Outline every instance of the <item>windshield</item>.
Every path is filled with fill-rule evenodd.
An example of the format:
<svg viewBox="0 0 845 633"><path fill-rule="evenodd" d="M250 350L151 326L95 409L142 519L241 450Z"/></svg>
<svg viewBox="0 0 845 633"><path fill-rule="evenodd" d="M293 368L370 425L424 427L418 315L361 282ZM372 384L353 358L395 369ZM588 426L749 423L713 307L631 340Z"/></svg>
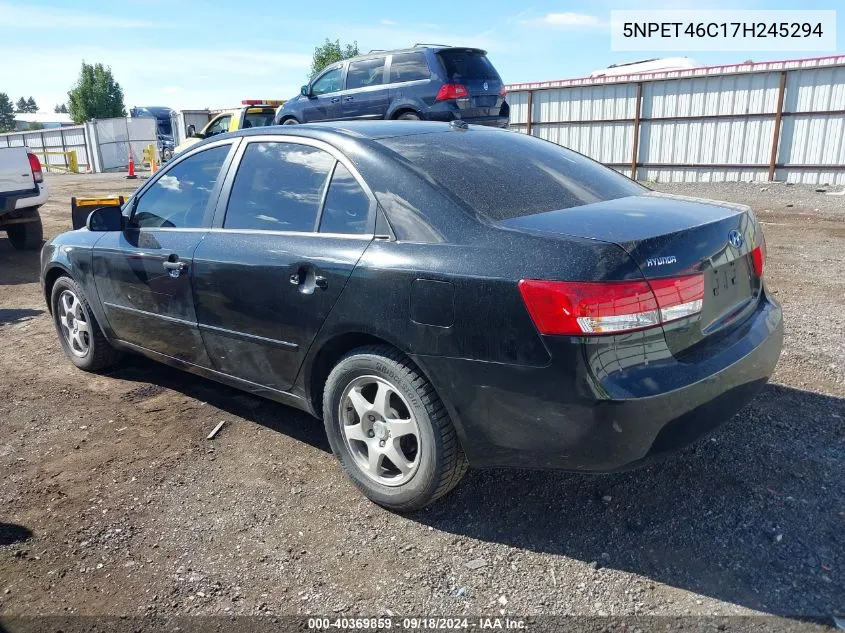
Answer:
<svg viewBox="0 0 845 633"><path fill-rule="evenodd" d="M268 108L266 109L251 109L246 112L244 118L244 128L270 126L273 122L275 112L275 108Z"/></svg>
<svg viewBox="0 0 845 633"><path fill-rule="evenodd" d="M487 131L471 127L467 132L450 132L386 138L379 141L407 160L411 167L442 186L472 210L494 221L563 209L645 193L646 188L584 156L555 144L514 132Z"/></svg>
<svg viewBox="0 0 845 633"><path fill-rule="evenodd" d="M449 80L456 81L470 79L499 80L498 73L482 51L459 49L442 50L438 54L442 60Z"/></svg>

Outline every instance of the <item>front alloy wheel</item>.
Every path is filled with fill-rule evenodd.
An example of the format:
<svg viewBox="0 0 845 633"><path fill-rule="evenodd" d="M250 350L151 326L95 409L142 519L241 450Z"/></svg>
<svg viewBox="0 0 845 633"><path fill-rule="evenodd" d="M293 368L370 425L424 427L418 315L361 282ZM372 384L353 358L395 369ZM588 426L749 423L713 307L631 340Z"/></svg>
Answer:
<svg viewBox="0 0 845 633"><path fill-rule="evenodd" d="M61 333L64 337L67 347L74 356L81 358L85 357L90 351L90 329L88 320L80 300L69 288L59 294L57 322Z"/></svg>

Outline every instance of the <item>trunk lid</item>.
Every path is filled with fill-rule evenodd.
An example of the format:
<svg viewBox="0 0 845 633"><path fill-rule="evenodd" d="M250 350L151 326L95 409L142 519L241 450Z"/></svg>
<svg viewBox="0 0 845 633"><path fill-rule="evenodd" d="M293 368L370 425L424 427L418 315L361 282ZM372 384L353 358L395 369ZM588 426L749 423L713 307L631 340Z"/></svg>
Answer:
<svg viewBox="0 0 845 633"><path fill-rule="evenodd" d="M614 243L624 249L636 263L646 279L674 277L699 273L704 275L704 296L701 314L663 325L668 345L673 354L679 354L710 336L736 325L752 312L760 297L762 282L754 273L751 252L762 240L762 235L749 206L651 192L641 196L632 196L550 212L514 218L497 223L504 227L538 234L575 236Z"/></svg>

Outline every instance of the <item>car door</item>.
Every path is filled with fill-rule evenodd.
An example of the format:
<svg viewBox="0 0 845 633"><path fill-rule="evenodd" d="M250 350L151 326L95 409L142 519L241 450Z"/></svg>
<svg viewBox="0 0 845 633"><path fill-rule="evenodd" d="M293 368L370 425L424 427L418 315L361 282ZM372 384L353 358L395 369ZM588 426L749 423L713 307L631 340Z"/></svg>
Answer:
<svg viewBox="0 0 845 633"><path fill-rule="evenodd" d="M385 79L385 56L371 58L348 62L345 84L345 89L341 96L343 118L384 118L388 108L388 88Z"/></svg>
<svg viewBox="0 0 845 633"><path fill-rule="evenodd" d="M220 115L210 121L206 126L203 132L204 136L206 139L229 131L232 118L232 113Z"/></svg>
<svg viewBox="0 0 845 633"><path fill-rule="evenodd" d="M302 108L303 123L325 120L332 120L341 118L342 114L341 103L341 95L343 75L343 65L341 64L324 71L311 85L309 94L305 103Z"/></svg>
<svg viewBox="0 0 845 633"><path fill-rule="evenodd" d="M126 230L104 234L92 251L92 266L95 283L108 323L116 338L132 345L208 368L209 361L198 329L192 291L192 260L195 249L210 226L226 167L234 148L234 141L223 141L194 151L167 166L128 202L130 212Z"/></svg>
<svg viewBox="0 0 845 633"><path fill-rule="evenodd" d="M347 160L334 149L322 142L295 137L268 136L246 139L236 158L237 169L231 169L219 201L215 222L194 255L194 289L198 323L214 369L264 387L285 391L292 385L307 350L342 291L356 263L372 239L376 202Z"/></svg>

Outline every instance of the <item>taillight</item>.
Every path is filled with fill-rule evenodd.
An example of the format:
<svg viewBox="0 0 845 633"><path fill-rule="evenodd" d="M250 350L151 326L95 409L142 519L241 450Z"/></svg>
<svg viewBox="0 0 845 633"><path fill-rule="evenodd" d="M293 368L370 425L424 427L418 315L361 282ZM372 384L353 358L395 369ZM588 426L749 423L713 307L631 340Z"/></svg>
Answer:
<svg viewBox="0 0 845 633"><path fill-rule="evenodd" d="M501 98L505 98L507 94L507 90L505 86L504 85L499 89L499 93L498 93Z"/></svg>
<svg viewBox="0 0 845 633"><path fill-rule="evenodd" d="M620 333L641 330L697 314L702 308L704 293L704 275L690 276L644 281L604 282L573 282L534 280L521 280L518 287L534 324L542 334L557 335L596 335Z"/></svg>
<svg viewBox="0 0 845 633"><path fill-rule="evenodd" d="M465 85L446 83L441 86L436 96L436 101L464 98L468 97L468 91Z"/></svg>
<svg viewBox="0 0 845 633"><path fill-rule="evenodd" d="M38 184L43 182L43 178L42 167L40 162L37 156L31 153L27 153L28 157L30 166L35 183Z"/></svg>
<svg viewBox="0 0 845 633"><path fill-rule="evenodd" d="M751 253L752 258L753 272L756 277L761 278L763 275L766 256L766 245L765 238L763 238L759 246L756 247Z"/></svg>

